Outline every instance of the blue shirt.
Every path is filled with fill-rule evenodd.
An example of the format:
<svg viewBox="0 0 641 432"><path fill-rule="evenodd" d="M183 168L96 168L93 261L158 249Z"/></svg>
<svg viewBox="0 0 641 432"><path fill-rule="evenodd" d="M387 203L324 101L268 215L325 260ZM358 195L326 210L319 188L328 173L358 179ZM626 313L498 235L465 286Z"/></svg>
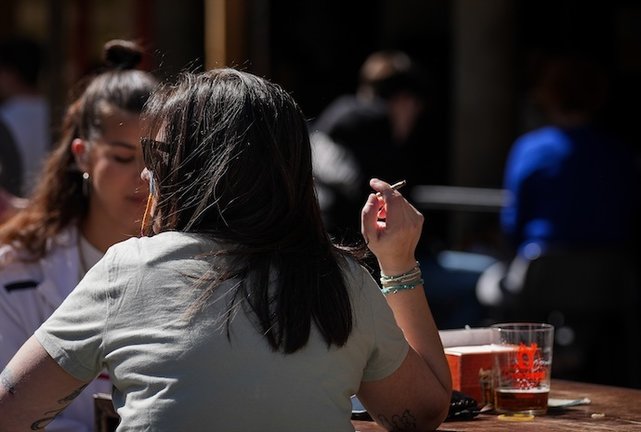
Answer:
<svg viewBox="0 0 641 432"><path fill-rule="evenodd" d="M585 247L622 246L630 236L633 221L637 206L637 181L633 157L620 143L596 128L586 126L567 129L549 126L525 134L516 141L509 155L506 168L504 185L510 196L501 216L502 228L522 254L538 254L552 247L568 248Z"/></svg>

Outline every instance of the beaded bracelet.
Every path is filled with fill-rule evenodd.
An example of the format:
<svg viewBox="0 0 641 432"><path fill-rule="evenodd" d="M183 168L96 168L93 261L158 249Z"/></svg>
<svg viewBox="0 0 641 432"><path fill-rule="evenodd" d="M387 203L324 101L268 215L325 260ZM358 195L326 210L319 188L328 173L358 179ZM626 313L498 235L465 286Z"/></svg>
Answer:
<svg viewBox="0 0 641 432"><path fill-rule="evenodd" d="M411 282L407 284L393 285L382 288L381 291L383 295L394 294L398 293L400 291L407 290L411 290L415 288L415 287L424 283L422 278Z"/></svg>
<svg viewBox="0 0 641 432"><path fill-rule="evenodd" d="M389 276L382 273L380 279L382 287L381 292L385 295L398 293L399 291L406 290L410 290L424 283L418 261L416 264L413 268L406 272L398 275Z"/></svg>
<svg viewBox="0 0 641 432"><path fill-rule="evenodd" d="M380 281L382 286L397 284L402 284L402 283L420 278L421 274L420 266L417 261L416 264L413 268L408 271L401 274L392 276L386 275L381 272Z"/></svg>
<svg viewBox="0 0 641 432"><path fill-rule="evenodd" d="M409 284L421 278L421 271L417 270L411 274L406 277L401 278L392 280L381 280L381 287L387 287L395 285Z"/></svg>

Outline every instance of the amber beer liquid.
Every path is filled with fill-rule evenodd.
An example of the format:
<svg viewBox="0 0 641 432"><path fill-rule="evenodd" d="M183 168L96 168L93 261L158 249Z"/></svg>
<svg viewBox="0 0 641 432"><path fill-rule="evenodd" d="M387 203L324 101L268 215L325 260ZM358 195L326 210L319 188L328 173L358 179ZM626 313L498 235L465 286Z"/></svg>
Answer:
<svg viewBox="0 0 641 432"><path fill-rule="evenodd" d="M526 390L514 389L499 389L495 391L495 411L502 413L524 413L536 415L546 414L548 402L549 389L530 389Z"/></svg>

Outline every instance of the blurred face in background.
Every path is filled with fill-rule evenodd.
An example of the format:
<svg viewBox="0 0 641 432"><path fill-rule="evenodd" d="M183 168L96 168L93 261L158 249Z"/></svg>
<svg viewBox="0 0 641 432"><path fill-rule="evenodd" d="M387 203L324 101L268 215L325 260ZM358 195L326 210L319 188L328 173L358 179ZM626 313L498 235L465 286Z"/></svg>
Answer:
<svg viewBox="0 0 641 432"><path fill-rule="evenodd" d="M149 186L139 177L143 168L142 153L140 142L141 126L139 115L111 107L106 107L101 117L102 125L102 134L92 138L84 150L82 169L89 174L91 189L89 193L89 212L87 216L89 226L97 224L107 230L118 230L118 234L135 236L139 234Z"/></svg>

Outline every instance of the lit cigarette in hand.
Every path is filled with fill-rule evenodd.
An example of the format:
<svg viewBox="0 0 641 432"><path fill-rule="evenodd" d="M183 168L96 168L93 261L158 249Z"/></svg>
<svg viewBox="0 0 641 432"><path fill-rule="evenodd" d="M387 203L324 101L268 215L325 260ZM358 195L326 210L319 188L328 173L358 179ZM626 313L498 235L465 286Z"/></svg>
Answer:
<svg viewBox="0 0 641 432"><path fill-rule="evenodd" d="M401 188L406 185L407 181L406 180L402 180L390 186L392 190L397 190ZM378 191L376 195L380 197L381 195L380 191L379 193Z"/></svg>

